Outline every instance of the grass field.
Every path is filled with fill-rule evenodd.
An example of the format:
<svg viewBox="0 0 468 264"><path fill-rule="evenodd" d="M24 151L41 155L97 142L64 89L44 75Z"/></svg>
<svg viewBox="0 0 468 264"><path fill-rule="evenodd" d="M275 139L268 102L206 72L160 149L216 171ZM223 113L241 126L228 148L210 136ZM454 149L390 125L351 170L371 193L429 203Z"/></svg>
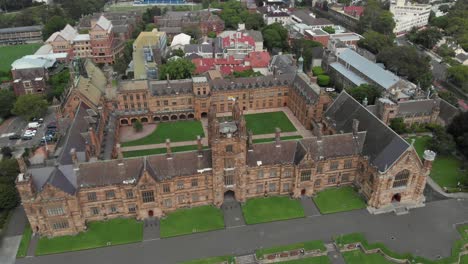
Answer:
<svg viewBox="0 0 468 264"><path fill-rule="evenodd" d="M153 144L164 143L168 137L172 142L190 141L195 140L199 134L203 138L204 134L201 122L199 121L180 121L176 122L170 122L162 123L158 124L156 129L149 135L145 137L132 141L120 143L123 147L132 146Z"/></svg>
<svg viewBox="0 0 468 264"><path fill-rule="evenodd" d="M145 156L159 154L163 154L167 153L167 149L165 148L159 148L157 149L152 149L140 150L123 152L123 156L126 158L133 157ZM189 151L198 149L198 145L189 145L187 146L171 147L171 150L173 153L178 152ZM207 147L202 147L205 149L209 148L206 146Z"/></svg>
<svg viewBox="0 0 468 264"><path fill-rule="evenodd" d="M31 228L29 224L26 224L19 247L17 253L17 258L21 258L26 256L31 238L32 234L32 232Z"/></svg>
<svg viewBox="0 0 468 264"><path fill-rule="evenodd" d="M365 208L366 204L356 191L350 186L343 186L345 187L333 188L329 188L319 192L317 194L313 199L318 208L322 214L326 214L339 212L352 210Z"/></svg>
<svg viewBox="0 0 468 264"><path fill-rule="evenodd" d="M274 142L275 140L275 138L267 138L263 139L255 139L254 138L253 143L257 143ZM302 136L287 136L279 138L284 141L285 140L293 140L302 139Z"/></svg>
<svg viewBox="0 0 468 264"><path fill-rule="evenodd" d="M300 259L287 261L281 262L276 262L279 264L331 264L330 260L329 260L328 256L319 256L317 257L306 258Z"/></svg>
<svg viewBox="0 0 468 264"><path fill-rule="evenodd" d="M267 255L275 253L280 253L284 251L288 251L298 249L303 249L307 251L310 250L318 250L325 251L326 249L324 244L323 241L317 240L313 240L315 241L309 241L287 245L263 249L256 250L255 254L256 254L257 258L260 259L264 258L265 255Z"/></svg>
<svg viewBox="0 0 468 264"><path fill-rule="evenodd" d="M245 119L247 124L247 128L252 131L254 135L275 133L275 128L277 127L281 129L281 132L292 132L296 131L296 129L284 112L271 112L269 113L262 113L245 115Z"/></svg>
<svg viewBox="0 0 468 264"><path fill-rule="evenodd" d="M42 44L24 44L20 45L0 46L0 71L10 71L11 67L11 65L15 60L20 58L24 56L25 55L30 55L34 54L41 45Z"/></svg>
<svg viewBox="0 0 468 264"><path fill-rule="evenodd" d="M88 249L107 246L109 242L109 245L113 245L133 243L142 241L143 233L143 223L132 219L125 219L119 218L114 220L93 222L88 223L88 230L77 235L73 236L65 236L53 238L50 239L45 237L39 239L36 250L36 255L41 255Z"/></svg>
<svg viewBox="0 0 468 264"><path fill-rule="evenodd" d="M366 254L359 250L353 250L355 251L346 252L342 253L346 263L349 264L393 264L393 262L391 262L385 259L382 255L376 254Z"/></svg>
<svg viewBox="0 0 468 264"><path fill-rule="evenodd" d="M236 263L233 261L235 261L233 256L222 256L218 257L214 257L202 259L193 260L185 262L179 263L182 264L216 264L224 262L227 262L228 264L232 264Z"/></svg>
<svg viewBox="0 0 468 264"><path fill-rule="evenodd" d="M221 210L212 206L201 206L188 209L180 209L174 212L168 214L166 218L161 219L160 228L160 233L161 237L169 237L214 230L220 229L224 229L224 219Z"/></svg>
<svg viewBox="0 0 468 264"><path fill-rule="evenodd" d="M272 196L274 197L260 198L254 198L248 199L246 203L242 207L244 217L247 224L255 224L265 222L269 222L273 221L304 217L304 213L303 208L299 200L294 200L284 196Z"/></svg>
<svg viewBox="0 0 468 264"><path fill-rule="evenodd" d="M459 181L461 181L462 177L466 177L460 170L462 165L462 161L453 156L444 156L438 155L433 163L432 170L430 176L441 187L456 188ZM427 149L427 145L429 144L430 136L423 136L415 138L414 146L419 156L422 158L424 150ZM410 142L414 138L410 138Z"/></svg>

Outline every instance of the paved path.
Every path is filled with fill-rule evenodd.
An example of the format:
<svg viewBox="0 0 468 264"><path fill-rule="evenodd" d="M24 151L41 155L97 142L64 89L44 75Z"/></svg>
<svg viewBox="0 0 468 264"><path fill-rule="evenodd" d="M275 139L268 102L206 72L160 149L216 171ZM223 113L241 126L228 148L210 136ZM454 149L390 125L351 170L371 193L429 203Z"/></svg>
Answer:
<svg viewBox="0 0 468 264"><path fill-rule="evenodd" d="M143 237L143 241L158 239L160 238L160 223L159 219L155 218L150 218L152 219L146 219L144 220Z"/></svg>
<svg viewBox="0 0 468 264"><path fill-rule="evenodd" d="M245 221L243 215L242 209L240 204L238 201L232 200L234 201L230 201L224 202L222 206L221 207L222 212L223 210L225 227L228 228L232 228L236 227L243 226L245 225Z"/></svg>
<svg viewBox="0 0 468 264"><path fill-rule="evenodd" d="M16 255L22 236L26 222L26 217L23 208L19 207L14 209L6 230L2 231L2 237L0 237L0 264L10 264L15 263Z"/></svg>
<svg viewBox="0 0 468 264"><path fill-rule="evenodd" d="M459 193L447 193L430 177L428 177L427 180L428 185L430 185L434 191L435 191L441 195L448 198L464 199L468 199L468 193L461 192Z"/></svg>
<svg viewBox="0 0 468 264"><path fill-rule="evenodd" d="M460 238L455 228L456 224L468 221L468 200L447 199L430 203L425 207L412 210L409 215L397 216L393 214L369 215L365 209L341 213L254 225L249 225L240 227L157 240L152 240L147 242L45 256L17 260L18 264L28 263L43 264L60 264L65 258L67 264L100 263L126 264L131 263L159 263L170 264L192 259L231 254L238 255L250 254L256 249L288 244L310 240L322 240L329 243L333 236L355 232L363 232L370 242L384 242L390 249L400 252L410 252L434 259L437 255L448 256L454 241Z"/></svg>
<svg viewBox="0 0 468 264"><path fill-rule="evenodd" d="M313 201L312 198L305 196L304 196L300 198L304 211L306 217L314 217L319 216L321 215L316 205Z"/></svg>
<svg viewBox="0 0 468 264"><path fill-rule="evenodd" d="M35 256L35 252L37 247L37 244L39 240L39 236L32 236L30 242L27 252L27 254L26 256L30 257Z"/></svg>

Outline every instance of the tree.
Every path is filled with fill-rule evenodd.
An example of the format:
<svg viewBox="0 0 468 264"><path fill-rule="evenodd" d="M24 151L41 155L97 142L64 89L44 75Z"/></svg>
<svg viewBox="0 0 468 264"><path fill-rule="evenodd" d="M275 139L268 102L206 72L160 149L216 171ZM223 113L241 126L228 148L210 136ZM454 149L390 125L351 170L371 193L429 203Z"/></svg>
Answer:
<svg viewBox="0 0 468 264"><path fill-rule="evenodd" d="M137 121L132 124L134 125L132 125L136 133L137 132L141 132L143 129L143 125L138 119Z"/></svg>
<svg viewBox="0 0 468 264"><path fill-rule="evenodd" d="M3 209L10 209L14 208L18 204L19 200L18 194L14 185L0 184L0 208Z"/></svg>
<svg viewBox="0 0 468 264"><path fill-rule="evenodd" d="M51 36L54 32L59 31L64 28L67 24L67 20L63 17L59 16L54 16L49 19L49 20L44 26L43 30L42 31L43 35L43 39L46 40Z"/></svg>
<svg viewBox="0 0 468 264"><path fill-rule="evenodd" d="M366 97L367 99L369 104L371 105L375 104L375 100L379 98L381 95L381 90L377 87L373 85L367 84L361 84L361 85L348 89L347 91L353 98L362 103Z"/></svg>
<svg viewBox="0 0 468 264"><path fill-rule="evenodd" d="M264 76L259 72L255 72L251 69L247 70L246 70L239 72L233 72L233 74L232 74L235 78L246 77L251 77Z"/></svg>
<svg viewBox="0 0 468 264"><path fill-rule="evenodd" d="M0 163L0 183L14 185L14 182L17 176L19 171L18 166L16 159L10 159L12 158L8 159L3 159Z"/></svg>
<svg viewBox="0 0 468 264"><path fill-rule="evenodd" d="M335 29L331 26L325 26L327 27L323 27L322 30L330 34L334 34L335 33Z"/></svg>
<svg viewBox="0 0 468 264"><path fill-rule="evenodd" d="M432 84L432 74L430 66L430 59L429 57L419 53L413 46L403 46L399 47L395 46L382 50L377 56L377 60L384 63L387 69L400 76L406 76L410 82L421 85L421 88L426 89Z"/></svg>
<svg viewBox="0 0 468 264"><path fill-rule="evenodd" d="M371 30L387 35L392 35L395 24L392 13L388 11L383 9L379 2L375 0L369 0L365 9L358 23L358 28L361 29L361 33L368 31L366 30Z"/></svg>
<svg viewBox="0 0 468 264"><path fill-rule="evenodd" d="M407 133L407 128L405 123L404 122L403 118L395 118L390 120L390 128L392 128L396 133L401 134Z"/></svg>
<svg viewBox="0 0 468 264"><path fill-rule="evenodd" d="M437 128L433 130L433 136L430 140L428 144L428 147L440 155L450 155L455 149L456 145L453 139L452 135L446 132L444 128L442 127L435 127Z"/></svg>
<svg viewBox="0 0 468 264"><path fill-rule="evenodd" d="M292 51L296 56L298 59L301 55L302 56L304 60L304 71L308 72L309 70L310 72L313 56L313 52L314 48L320 47L323 45L320 43L315 41L303 39L294 39L292 43Z"/></svg>
<svg viewBox="0 0 468 264"><path fill-rule="evenodd" d="M408 35L408 39L413 42L417 44L419 44L428 49L432 49L442 37L443 36L441 32L437 28L433 27L429 27L421 30L417 30L413 28Z"/></svg>
<svg viewBox="0 0 468 264"><path fill-rule="evenodd" d="M322 67L318 66L316 66L312 68L312 72L314 76L322 75L325 74L324 69L323 71Z"/></svg>
<svg viewBox="0 0 468 264"><path fill-rule="evenodd" d="M185 52L181 49L175 49L177 50L172 50L171 53L171 57L176 56L181 57L181 58L185 56Z"/></svg>
<svg viewBox="0 0 468 264"><path fill-rule="evenodd" d="M263 36L264 40L264 45L271 53L274 49L278 49L284 51L289 49L289 46L287 40L288 36L288 32L286 28L284 28L281 24L277 23L273 23L273 24L266 26L262 31Z"/></svg>
<svg viewBox="0 0 468 264"><path fill-rule="evenodd" d="M245 20L245 25L246 29L249 29L258 30L262 29L265 25L262 15L258 13L253 13L255 14L249 14Z"/></svg>
<svg viewBox="0 0 468 264"><path fill-rule="evenodd" d="M113 69L120 74L125 74L129 64L130 63L132 59L133 49L133 44L134 40L130 40L125 43L124 49L121 56L117 58L113 66Z"/></svg>
<svg viewBox="0 0 468 264"><path fill-rule="evenodd" d="M452 49L446 44L443 44L436 49L436 53L442 57L454 57L455 55L455 51Z"/></svg>
<svg viewBox="0 0 468 264"><path fill-rule="evenodd" d="M216 32L211 31L207 33L207 37L212 38L216 38L217 35Z"/></svg>
<svg viewBox="0 0 468 264"><path fill-rule="evenodd" d="M147 25L146 23L145 30L146 31L150 32L157 26L153 23L148 23Z"/></svg>
<svg viewBox="0 0 468 264"><path fill-rule="evenodd" d="M393 46L394 36L392 35L385 35L375 31L371 30L370 30L362 34L364 38L359 40L358 42L358 46L362 48L366 49L375 54L377 54L382 50Z"/></svg>
<svg viewBox="0 0 468 264"><path fill-rule="evenodd" d="M169 61L165 64L161 65L160 69L159 78L162 80L166 79L166 76L169 75L169 79L173 80L177 79L181 79L190 78L195 70L196 68L194 64L189 60L184 58L180 58L180 59L171 60Z"/></svg>
<svg viewBox="0 0 468 264"><path fill-rule="evenodd" d="M3 118L10 116L12 110L15 102L15 96L13 92L9 90L5 89L0 89L0 117Z"/></svg>
<svg viewBox="0 0 468 264"><path fill-rule="evenodd" d="M46 114L48 106L47 102L41 95L33 94L27 94L25 95L19 96L13 107L12 113L21 117L26 120L30 120L33 118L38 118L42 117Z"/></svg>
<svg viewBox="0 0 468 264"><path fill-rule="evenodd" d="M449 11L450 7L449 5L445 4L444 5L440 5L439 8L440 11L446 13Z"/></svg>
<svg viewBox="0 0 468 264"><path fill-rule="evenodd" d="M451 104L455 106L458 106L458 100L456 96L451 92L447 90L448 91L440 91L438 92L438 96Z"/></svg>
<svg viewBox="0 0 468 264"><path fill-rule="evenodd" d="M202 36L202 34L200 28L197 26L187 26L183 28L183 33L184 33L191 36L193 38L191 39L197 40L201 38Z"/></svg>
<svg viewBox="0 0 468 264"><path fill-rule="evenodd" d="M67 69L62 70L62 71L51 76L48 82L51 88L47 91L46 97L47 101L51 102L52 101L54 97L58 99L60 99L60 98L70 82L70 74L68 69Z"/></svg>
<svg viewBox="0 0 468 264"><path fill-rule="evenodd" d="M2 151L0 151L4 158L8 158L8 159L12 157L12 149L8 146L4 146L6 147L2 147L1 150Z"/></svg>
<svg viewBox="0 0 468 264"><path fill-rule="evenodd" d="M325 87L323 86L328 86L330 83L330 77L327 75L318 75L317 78L317 84L320 86Z"/></svg>
<svg viewBox="0 0 468 264"><path fill-rule="evenodd" d="M449 68L448 71L448 78L454 83L459 86L466 91L468 91L468 66L466 65L457 65L459 66L454 66Z"/></svg>
<svg viewBox="0 0 468 264"><path fill-rule="evenodd" d="M468 112L461 112L461 113L454 117L447 130L453 137L455 141L456 145L458 149L465 157L466 158L468 158Z"/></svg>

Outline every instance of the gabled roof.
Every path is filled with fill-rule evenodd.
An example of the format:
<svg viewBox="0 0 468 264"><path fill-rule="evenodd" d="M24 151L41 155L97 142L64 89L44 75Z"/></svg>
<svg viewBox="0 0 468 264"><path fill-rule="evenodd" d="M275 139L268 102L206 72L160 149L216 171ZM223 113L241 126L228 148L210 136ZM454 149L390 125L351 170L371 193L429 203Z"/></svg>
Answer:
<svg viewBox="0 0 468 264"><path fill-rule="evenodd" d="M112 25L111 21L106 18L102 15L101 15L93 28L97 26L101 28L101 29L106 31L109 32L112 30Z"/></svg>
<svg viewBox="0 0 468 264"><path fill-rule="evenodd" d="M66 41L71 41L78 35L78 31L74 28L68 24L60 31L54 32L46 41L46 43L55 41L57 37L61 37L62 38Z"/></svg>
<svg viewBox="0 0 468 264"><path fill-rule="evenodd" d="M383 172L392 166L397 160L410 146L407 142L346 92L342 91L339 95L326 111L324 115L327 123L338 132L348 133L352 131L353 118L359 120L359 130L367 132L362 154L369 157L370 163Z"/></svg>

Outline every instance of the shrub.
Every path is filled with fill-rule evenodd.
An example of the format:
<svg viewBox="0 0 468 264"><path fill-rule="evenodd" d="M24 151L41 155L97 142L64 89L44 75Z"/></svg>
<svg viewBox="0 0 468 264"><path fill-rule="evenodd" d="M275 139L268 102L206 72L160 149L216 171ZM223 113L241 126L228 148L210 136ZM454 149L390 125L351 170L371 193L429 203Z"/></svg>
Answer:
<svg viewBox="0 0 468 264"><path fill-rule="evenodd" d="M319 66L315 66L317 67L313 67L312 70L314 76L324 75L323 74L325 73L323 69Z"/></svg>
<svg viewBox="0 0 468 264"><path fill-rule="evenodd" d="M141 122L138 119L137 121L133 123L133 127L136 133L137 132L141 132L143 130L143 126Z"/></svg>
<svg viewBox="0 0 468 264"><path fill-rule="evenodd" d="M317 78L317 82L319 86L328 86L330 83L330 77L327 75L325 75L321 74L323 75L318 75Z"/></svg>

